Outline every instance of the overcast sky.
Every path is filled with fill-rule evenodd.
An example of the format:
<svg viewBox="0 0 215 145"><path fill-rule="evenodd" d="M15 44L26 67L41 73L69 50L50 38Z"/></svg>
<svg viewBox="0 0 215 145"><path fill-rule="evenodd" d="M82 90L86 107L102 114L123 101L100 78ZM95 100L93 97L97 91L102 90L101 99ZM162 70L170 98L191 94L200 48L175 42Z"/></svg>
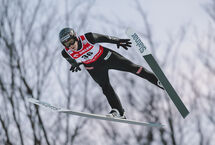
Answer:
<svg viewBox="0 0 215 145"><path fill-rule="evenodd" d="M160 0L162 1L154 0L142 0L141 2L140 0L141 6L147 14L150 22L155 30L160 32L161 31L171 31L178 28L181 25L186 23L191 22L197 25L197 26L201 26L205 25L208 19L208 18L202 7L202 5L208 2L208 0ZM103 13L106 17L110 17L116 15L119 17L128 21L132 21L133 19L133 23L138 23L139 19L142 18L138 15L134 15L137 13L131 10L133 9L128 9L131 7L136 7L134 1L128 0L110 0L106 1L102 0L96 2L96 9L98 13Z"/></svg>

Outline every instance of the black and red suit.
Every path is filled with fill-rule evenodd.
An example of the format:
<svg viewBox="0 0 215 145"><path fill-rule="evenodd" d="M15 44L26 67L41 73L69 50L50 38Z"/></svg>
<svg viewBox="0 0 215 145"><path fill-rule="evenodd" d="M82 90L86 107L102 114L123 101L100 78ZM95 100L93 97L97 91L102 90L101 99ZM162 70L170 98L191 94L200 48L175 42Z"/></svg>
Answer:
<svg viewBox="0 0 215 145"><path fill-rule="evenodd" d="M81 70L79 66L82 63L86 69L89 73L92 78L98 83L107 99L111 107L117 109L122 115L124 112L124 110L117 95L114 90L110 83L108 71L112 69L129 72L147 80L157 86L163 89L158 83L159 82L157 78L154 74L147 70L142 66L135 64L118 53L97 43L108 43L117 44L117 47L121 46L126 49L130 47L130 43L129 39L121 39L114 37L104 35L90 32L80 36L78 36L78 51L72 51L67 48L63 49L62 52L63 57L72 65L71 68L72 71L76 71Z"/></svg>

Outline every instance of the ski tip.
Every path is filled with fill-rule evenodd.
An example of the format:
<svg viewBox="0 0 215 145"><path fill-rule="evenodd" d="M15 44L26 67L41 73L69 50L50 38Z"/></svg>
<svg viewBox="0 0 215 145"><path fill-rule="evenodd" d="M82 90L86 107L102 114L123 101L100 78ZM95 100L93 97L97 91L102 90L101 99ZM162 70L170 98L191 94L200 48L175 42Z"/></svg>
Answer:
<svg viewBox="0 0 215 145"><path fill-rule="evenodd" d="M33 98L32 98L28 98L27 101L31 103L33 103L37 100Z"/></svg>
<svg viewBox="0 0 215 145"><path fill-rule="evenodd" d="M55 111L59 111L62 109L58 107L57 107L45 102L43 102L39 100L32 98L28 98L27 100L31 103L35 104L36 105L50 109Z"/></svg>
<svg viewBox="0 0 215 145"><path fill-rule="evenodd" d="M129 35L135 32L134 31L132 28L128 27L125 32L127 32L125 33Z"/></svg>

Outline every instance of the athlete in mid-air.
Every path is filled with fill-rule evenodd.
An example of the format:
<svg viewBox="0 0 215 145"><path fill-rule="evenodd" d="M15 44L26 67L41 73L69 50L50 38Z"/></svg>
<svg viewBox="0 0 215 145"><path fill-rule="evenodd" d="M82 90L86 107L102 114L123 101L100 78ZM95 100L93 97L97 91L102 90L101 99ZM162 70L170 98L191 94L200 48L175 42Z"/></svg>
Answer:
<svg viewBox="0 0 215 145"><path fill-rule="evenodd" d="M162 89L163 88L156 76L152 73L144 68L143 66L137 65L132 62L116 52L103 46L97 43L109 43L116 44L119 49L120 46L127 50L131 45L130 39L121 39L114 37L90 32L83 35L77 36L75 32L72 28L65 28L60 31L59 36L60 42L64 45L64 49L62 51L62 55L71 65L70 71L76 72L81 70L80 65L83 64L85 68L89 73L92 78L98 83L107 99L112 109L108 115L107 113L107 117L114 117L126 119L125 112L117 95L111 85L109 79L108 70L112 69L129 72L147 80L158 87Z"/></svg>

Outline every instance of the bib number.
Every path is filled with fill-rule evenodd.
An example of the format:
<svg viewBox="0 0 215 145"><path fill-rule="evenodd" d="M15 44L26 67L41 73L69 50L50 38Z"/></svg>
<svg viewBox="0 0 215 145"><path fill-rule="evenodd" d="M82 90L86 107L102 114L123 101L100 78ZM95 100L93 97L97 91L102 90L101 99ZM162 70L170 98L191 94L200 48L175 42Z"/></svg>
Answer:
<svg viewBox="0 0 215 145"><path fill-rule="evenodd" d="M92 52L87 52L86 54L82 55L82 58L87 59L94 53Z"/></svg>

